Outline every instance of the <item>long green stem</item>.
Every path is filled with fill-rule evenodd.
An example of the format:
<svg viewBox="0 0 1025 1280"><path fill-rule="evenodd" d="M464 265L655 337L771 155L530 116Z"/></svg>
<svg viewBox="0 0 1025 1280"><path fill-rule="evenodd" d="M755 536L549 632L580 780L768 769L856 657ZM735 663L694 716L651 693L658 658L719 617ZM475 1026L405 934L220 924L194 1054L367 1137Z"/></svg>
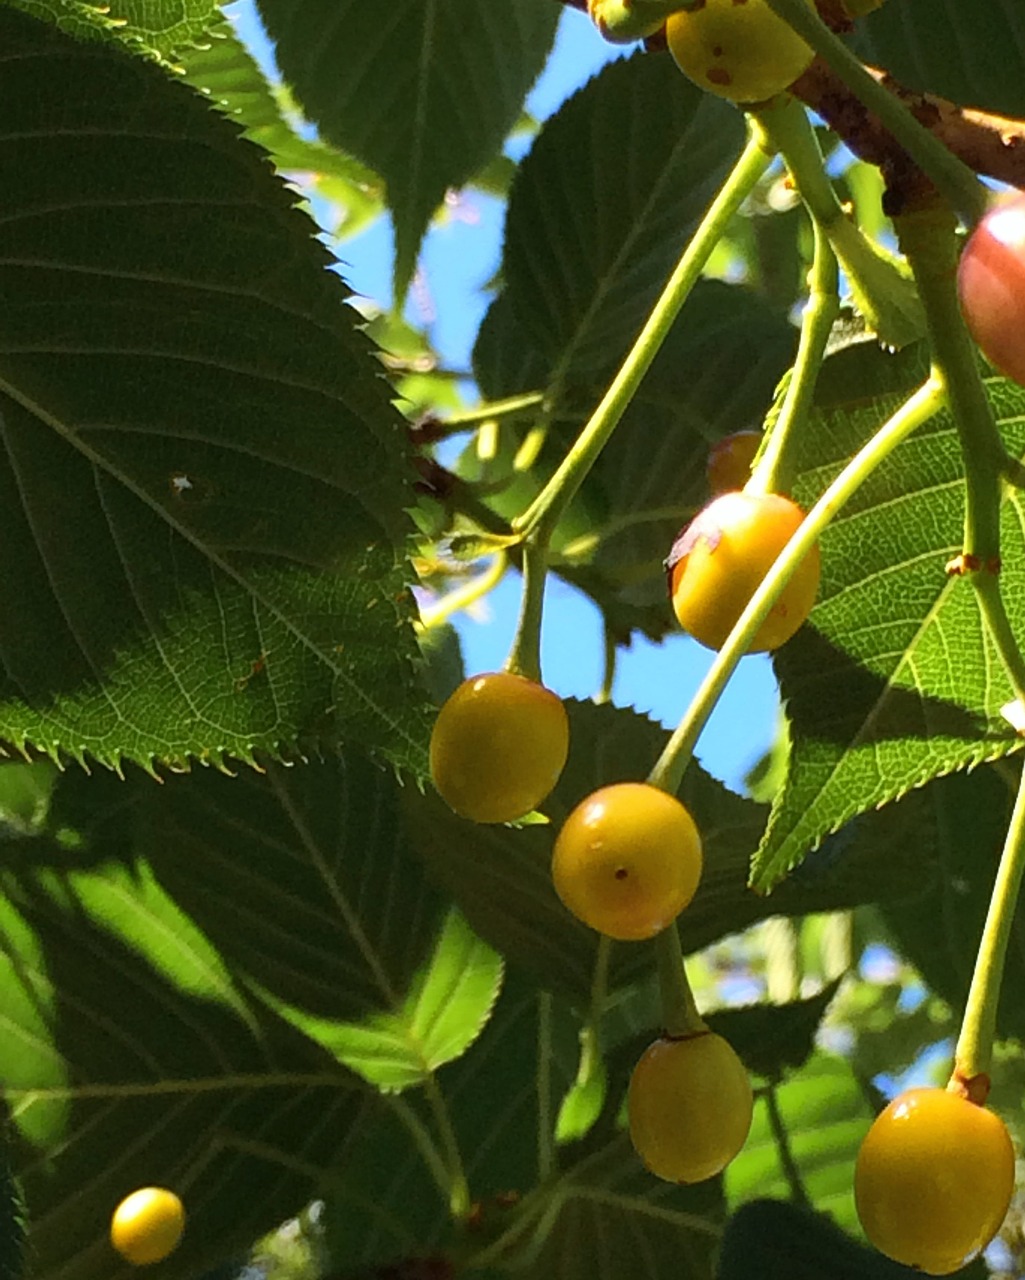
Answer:
<svg viewBox="0 0 1025 1280"><path fill-rule="evenodd" d="M769 1122L782 1168L789 1187L792 1202L810 1210L812 1206L790 1143L789 1135L780 1108L775 1084L770 1084L762 1095L766 1105Z"/></svg>
<svg viewBox="0 0 1025 1280"><path fill-rule="evenodd" d="M700 1015L686 973L684 960L677 927L675 921L654 938L662 1008L663 1026L667 1037L682 1038L702 1033L708 1029Z"/></svg>
<svg viewBox="0 0 1025 1280"><path fill-rule="evenodd" d="M506 670L535 681L541 682L540 641L548 552L547 542L530 542L524 544L522 562L523 588L519 618L512 646L505 664Z"/></svg>
<svg viewBox="0 0 1025 1280"><path fill-rule="evenodd" d="M998 561L1000 544L999 531L1000 483L1006 454L985 389L975 349L961 315L956 286L957 251L956 226L952 212L941 206L895 219L900 246L910 264L925 308L934 368L945 387L961 443L965 471L966 491L964 556L985 563Z"/></svg>
<svg viewBox="0 0 1025 1280"><path fill-rule="evenodd" d="M495 419L520 415L543 404L544 392L529 392L499 400L484 403L471 409L444 419L438 424L448 435Z"/></svg>
<svg viewBox="0 0 1025 1280"><path fill-rule="evenodd" d="M956 286L957 245L953 215L942 206L895 219L901 246L912 268L926 314L935 376L943 384L959 436L965 474L965 519L963 554L956 567L970 579L987 629L995 645L1016 696L1025 706L1025 662L1010 627L999 585L1001 484L1007 463L1007 453L999 433L971 339L961 315Z"/></svg>
<svg viewBox="0 0 1025 1280"><path fill-rule="evenodd" d="M845 210L828 175L817 136L802 104L784 94L755 114L775 149L782 155L793 182L810 216L821 226L845 274L858 307L871 329L887 344L899 348L922 336L925 328L924 314L913 282L891 255L869 238Z"/></svg>
<svg viewBox="0 0 1025 1280"><path fill-rule="evenodd" d="M788 487L783 479L787 442L799 434L812 406L818 373L839 308L837 262L820 222L813 218L814 249L812 269L809 273L809 297L803 315L798 350L778 417L772 427L764 450L755 470L745 488L747 492L764 493L777 492Z"/></svg>
<svg viewBox="0 0 1025 1280"><path fill-rule="evenodd" d="M989 1075L995 1032L997 1009L1005 960L1025 865L1025 772L1023 772L999 865L974 969L962 1025L955 1052L955 1063L951 1087L964 1089L973 1097L972 1083L977 1077ZM978 1092L984 1095L973 1100L982 1101L989 1085L987 1080Z"/></svg>
<svg viewBox="0 0 1025 1280"><path fill-rule="evenodd" d="M984 623L997 652L1019 706L1025 711L1025 661L1020 648L1011 628L997 575L983 571L972 575L971 580Z"/></svg>
<svg viewBox="0 0 1025 1280"><path fill-rule="evenodd" d="M602 450L646 373L710 255L724 233L729 222L771 162L761 130L754 125L745 150L693 236L624 363L587 424L555 473L529 508L512 523L515 530L525 537L546 542Z"/></svg>
<svg viewBox="0 0 1025 1280"><path fill-rule="evenodd" d="M466 1218L470 1211L471 1199L469 1186L456 1133L452 1125L449 1109L436 1077L432 1071L427 1077L424 1084L426 1096L431 1109L442 1145L449 1178L449 1208L454 1219L458 1221Z"/></svg>
<svg viewBox="0 0 1025 1280"><path fill-rule="evenodd" d="M988 192L972 170L953 154L911 114L909 110L870 75L859 60L819 17L816 8L803 0L767 0L768 5L796 31L824 59L869 111L875 115L914 161L934 183L969 227L974 226L986 210L989 198Z"/></svg>
<svg viewBox="0 0 1025 1280"><path fill-rule="evenodd" d="M917 427L927 420L945 403L944 387L932 377L907 400L858 453L820 496L757 589L712 665L685 714L649 775L648 781L675 795L704 725L735 668L796 567L840 509L878 465Z"/></svg>

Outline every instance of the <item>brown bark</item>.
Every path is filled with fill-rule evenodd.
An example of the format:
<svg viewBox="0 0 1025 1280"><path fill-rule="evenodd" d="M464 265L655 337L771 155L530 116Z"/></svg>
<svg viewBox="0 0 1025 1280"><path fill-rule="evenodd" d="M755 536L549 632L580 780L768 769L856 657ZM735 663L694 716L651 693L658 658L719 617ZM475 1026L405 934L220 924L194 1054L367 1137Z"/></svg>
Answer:
<svg viewBox="0 0 1025 1280"><path fill-rule="evenodd" d="M960 106L933 94L920 93L904 88L885 72L868 67L874 78L908 106L915 117L975 172L1014 186L1025 188L1025 122ZM823 60L817 57L790 90L823 118L856 154L881 168L889 181L907 171L911 161L880 122L869 112Z"/></svg>

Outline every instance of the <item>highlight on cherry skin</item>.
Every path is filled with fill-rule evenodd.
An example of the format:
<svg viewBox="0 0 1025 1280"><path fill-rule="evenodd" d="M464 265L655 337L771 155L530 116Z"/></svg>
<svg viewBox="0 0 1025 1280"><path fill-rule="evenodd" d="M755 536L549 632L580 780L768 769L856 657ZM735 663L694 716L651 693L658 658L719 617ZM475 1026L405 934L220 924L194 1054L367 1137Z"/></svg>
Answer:
<svg viewBox="0 0 1025 1280"><path fill-rule="evenodd" d="M747 1071L727 1040L713 1032L707 1031L683 1038L664 1037L651 1044L637 1063L630 1081L627 1103L629 1132L633 1146L649 1171L666 1181L684 1184L699 1182L719 1174L742 1149L750 1130L753 1111L753 1095Z"/></svg>
<svg viewBox="0 0 1025 1280"><path fill-rule="evenodd" d="M562 699L539 683L517 674L504 671L479 674L464 681L441 707L432 732L429 751L432 781L441 796L456 813L478 823L513 822L531 812L547 798L560 776L568 754L569 736L568 719Z"/></svg>
<svg viewBox="0 0 1025 1280"><path fill-rule="evenodd" d="M669 51L684 74L703 89L737 103L764 102L788 88L809 66L814 56L812 49L762 0L687 0L683 8L668 17L665 30Z"/></svg>
<svg viewBox="0 0 1025 1280"><path fill-rule="evenodd" d="M855 1167L855 1198L859 1217L869 1241L887 1257L931 1275L947 1275L959 1269L991 1242L1004 1220L1014 1188L1016 1155L1005 1124L995 1113L957 1093L938 1088L916 1088L900 1094L879 1114L862 1143Z"/></svg>
<svg viewBox="0 0 1025 1280"><path fill-rule="evenodd" d="M182 1201L173 1191L160 1187L149 1186L138 1189L122 1200L113 1213L110 1228L111 1245L126 1261L135 1266L149 1265L164 1261L178 1246L184 1233L185 1213Z"/></svg>
<svg viewBox="0 0 1025 1280"><path fill-rule="evenodd" d="M666 562L672 606L682 628L706 647L719 650L775 560L804 519L804 511L784 495L738 492L719 494L679 534ZM774 651L793 636L807 618L815 602L820 578L820 555L816 544L801 561L749 646L749 652Z"/></svg>
<svg viewBox="0 0 1025 1280"><path fill-rule="evenodd" d="M647 783L625 782L602 787L583 800L568 816L555 841L552 862L553 883L561 900L578 919L606 936L623 941L637 941L650 938L668 926L692 899L700 881L702 866L702 841L690 813L678 799Z"/></svg>
<svg viewBox="0 0 1025 1280"><path fill-rule="evenodd" d="M970 332L984 355L1002 374L1025 386L1025 249L1025 195L1018 195L995 204L974 229L963 250L958 267L958 287L961 309Z"/></svg>

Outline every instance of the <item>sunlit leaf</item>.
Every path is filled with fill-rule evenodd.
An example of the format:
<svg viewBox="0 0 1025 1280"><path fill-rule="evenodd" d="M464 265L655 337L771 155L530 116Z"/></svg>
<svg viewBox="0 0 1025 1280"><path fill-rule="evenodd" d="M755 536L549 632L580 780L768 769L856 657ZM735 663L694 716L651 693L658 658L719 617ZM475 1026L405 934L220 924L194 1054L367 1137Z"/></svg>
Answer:
<svg viewBox="0 0 1025 1280"><path fill-rule="evenodd" d="M962 549L964 489L961 453L953 418L944 411L920 428L881 465L828 527L822 539L823 578L819 601L807 626L776 657L792 738L789 779L777 802L752 875L757 888L768 889L822 840L853 817L897 798L936 777L1017 751L1021 741L1001 712L1013 694L983 623L969 580L947 574L946 565ZM798 498L808 504L900 402L893 397L829 408L817 416L803 443ZM1001 585L1014 632L1025 637L1025 522L1018 490L1008 490L1003 504ZM1002 379L991 379L989 388L1006 444L1016 458L1025 454L1025 392Z"/></svg>

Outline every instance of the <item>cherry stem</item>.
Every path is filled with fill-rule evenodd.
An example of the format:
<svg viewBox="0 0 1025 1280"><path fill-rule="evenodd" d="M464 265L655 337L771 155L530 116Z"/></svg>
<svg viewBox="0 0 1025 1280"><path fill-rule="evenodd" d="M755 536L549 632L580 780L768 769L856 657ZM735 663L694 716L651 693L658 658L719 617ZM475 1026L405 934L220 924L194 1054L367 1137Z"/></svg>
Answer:
<svg viewBox="0 0 1025 1280"><path fill-rule="evenodd" d="M520 394L499 400L484 403L471 409L439 420L437 424L439 430L447 435L471 428L496 419L520 416L543 405L545 397L544 392L537 391Z"/></svg>
<svg viewBox="0 0 1025 1280"><path fill-rule="evenodd" d="M675 921L654 938L661 999L663 1025L666 1035L671 1038L684 1038L705 1033L708 1029L698 1010L687 975L678 931Z"/></svg>
<svg viewBox="0 0 1025 1280"><path fill-rule="evenodd" d="M590 471L632 399L695 284L699 280L707 260L725 232L730 221L770 164L773 157L760 127L754 123L744 151L692 237L618 373L579 436L538 497L513 522L513 529L525 540L547 542L566 509Z"/></svg>
<svg viewBox="0 0 1025 1280"><path fill-rule="evenodd" d="M800 1170L794 1155L786 1125L779 1103L775 1084L770 1084L763 1092L762 1097L765 1103L770 1127L780 1161L790 1192L792 1202L802 1207L811 1210L813 1206L803 1182Z"/></svg>
<svg viewBox="0 0 1025 1280"><path fill-rule="evenodd" d="M839 308L837 261L820 222L813 217L812 223L814 240L813 261L809 276L809 296L803 313L798 349L793 367L789 372L784 397L776 420L772 423L766 445L750 479L744 487L745 492L760 494L779 492L786 488L784 468L787 444L798 435L811 410L818 374Z"/></svg>
<svg viewBox="0 0 1025 1280"><path fill-rule="evenodd" d="M920 337L924 330L924 317L913 282L893 257L872 240L845 210L828 175L817 135L802 104L785 94L755 113L776 150L781 153L792 181L811 218L820 226L848 279L858 307L880 340L899 348Z"/></svg>
<svg viewBox="0 0 1025 1280"><path fill-rule="evenodd" d="M1001 486L1008 459L979 366L976 350L960 312L956 279L958 249L954 216L945 206L934 206L894 219L901 246L911 266L925 310L935 379L942 387L958 431L965 474L965 528L959 570L971 581L987 632L995 646L1015 696L1025 707L1025 663L1008 621L999 585Z"/></svg>
<svg viewBox="0 0 1025 1280"><path fill-rule="evenodd" d="M1001 856L980 943L961 1028L955 1051L954 1069L951 1084L970 1091L972 1083L979 1076L989 1076L1001 982L1025 864L1025 770L1019 784L1012 814Z"/></svg>
<svg viewBox="0 0 1025 1280"><path fill-rule="evenodd" d="M930 378L891 416L824 491L781 552L746 607L708 671L695 696L648 777L648 782L675 795L701 732L738 663L799 564L832 519L867 478L906 437L941 408L944 402L942 385Z"/></svg>
<svg viewBox="0 0 1025 1280"><path fill-rule="evenodd" d="M623 364L591 418L543 490L511 526L523 543L524 590L516 635L505 668L540 682L540 633L549 547L555 528L618 424L709 258L737 210L772 161L761 128L754 123L744 151L695 232Z"/></svg>
<svg viewBox="0 0 1025 1280"><path fill-rule="evenodd" d="M869 111L876 116L910 157L944 195L967 226L973 227L984 214L989 202L989 192L973 172L912 115L906 106L873 78L860 61L820 18L815 7L802 0L765 0L770 8L793 28L834 71Z"/></svg>
<svg viewBox="0 0 1025 1280"><path fill-rule="evenodd" d="M508 566L508 557L504 551L499 551L492 558L488 567L482 572L440 598L435 603L423 606L420 612L422 629L428 630L443 624L455 613L470 607L494 589L502 579Z"/></svg>
<svg viewBox="0 0 1025 1280"><path fill-rule="evenodd" d="M546 542L529 541L523 545L522 558L523 588L520 612L515 635L504 670L541 683L541 664L540 645L545 585L547 573L548 547Z"/></svg>

